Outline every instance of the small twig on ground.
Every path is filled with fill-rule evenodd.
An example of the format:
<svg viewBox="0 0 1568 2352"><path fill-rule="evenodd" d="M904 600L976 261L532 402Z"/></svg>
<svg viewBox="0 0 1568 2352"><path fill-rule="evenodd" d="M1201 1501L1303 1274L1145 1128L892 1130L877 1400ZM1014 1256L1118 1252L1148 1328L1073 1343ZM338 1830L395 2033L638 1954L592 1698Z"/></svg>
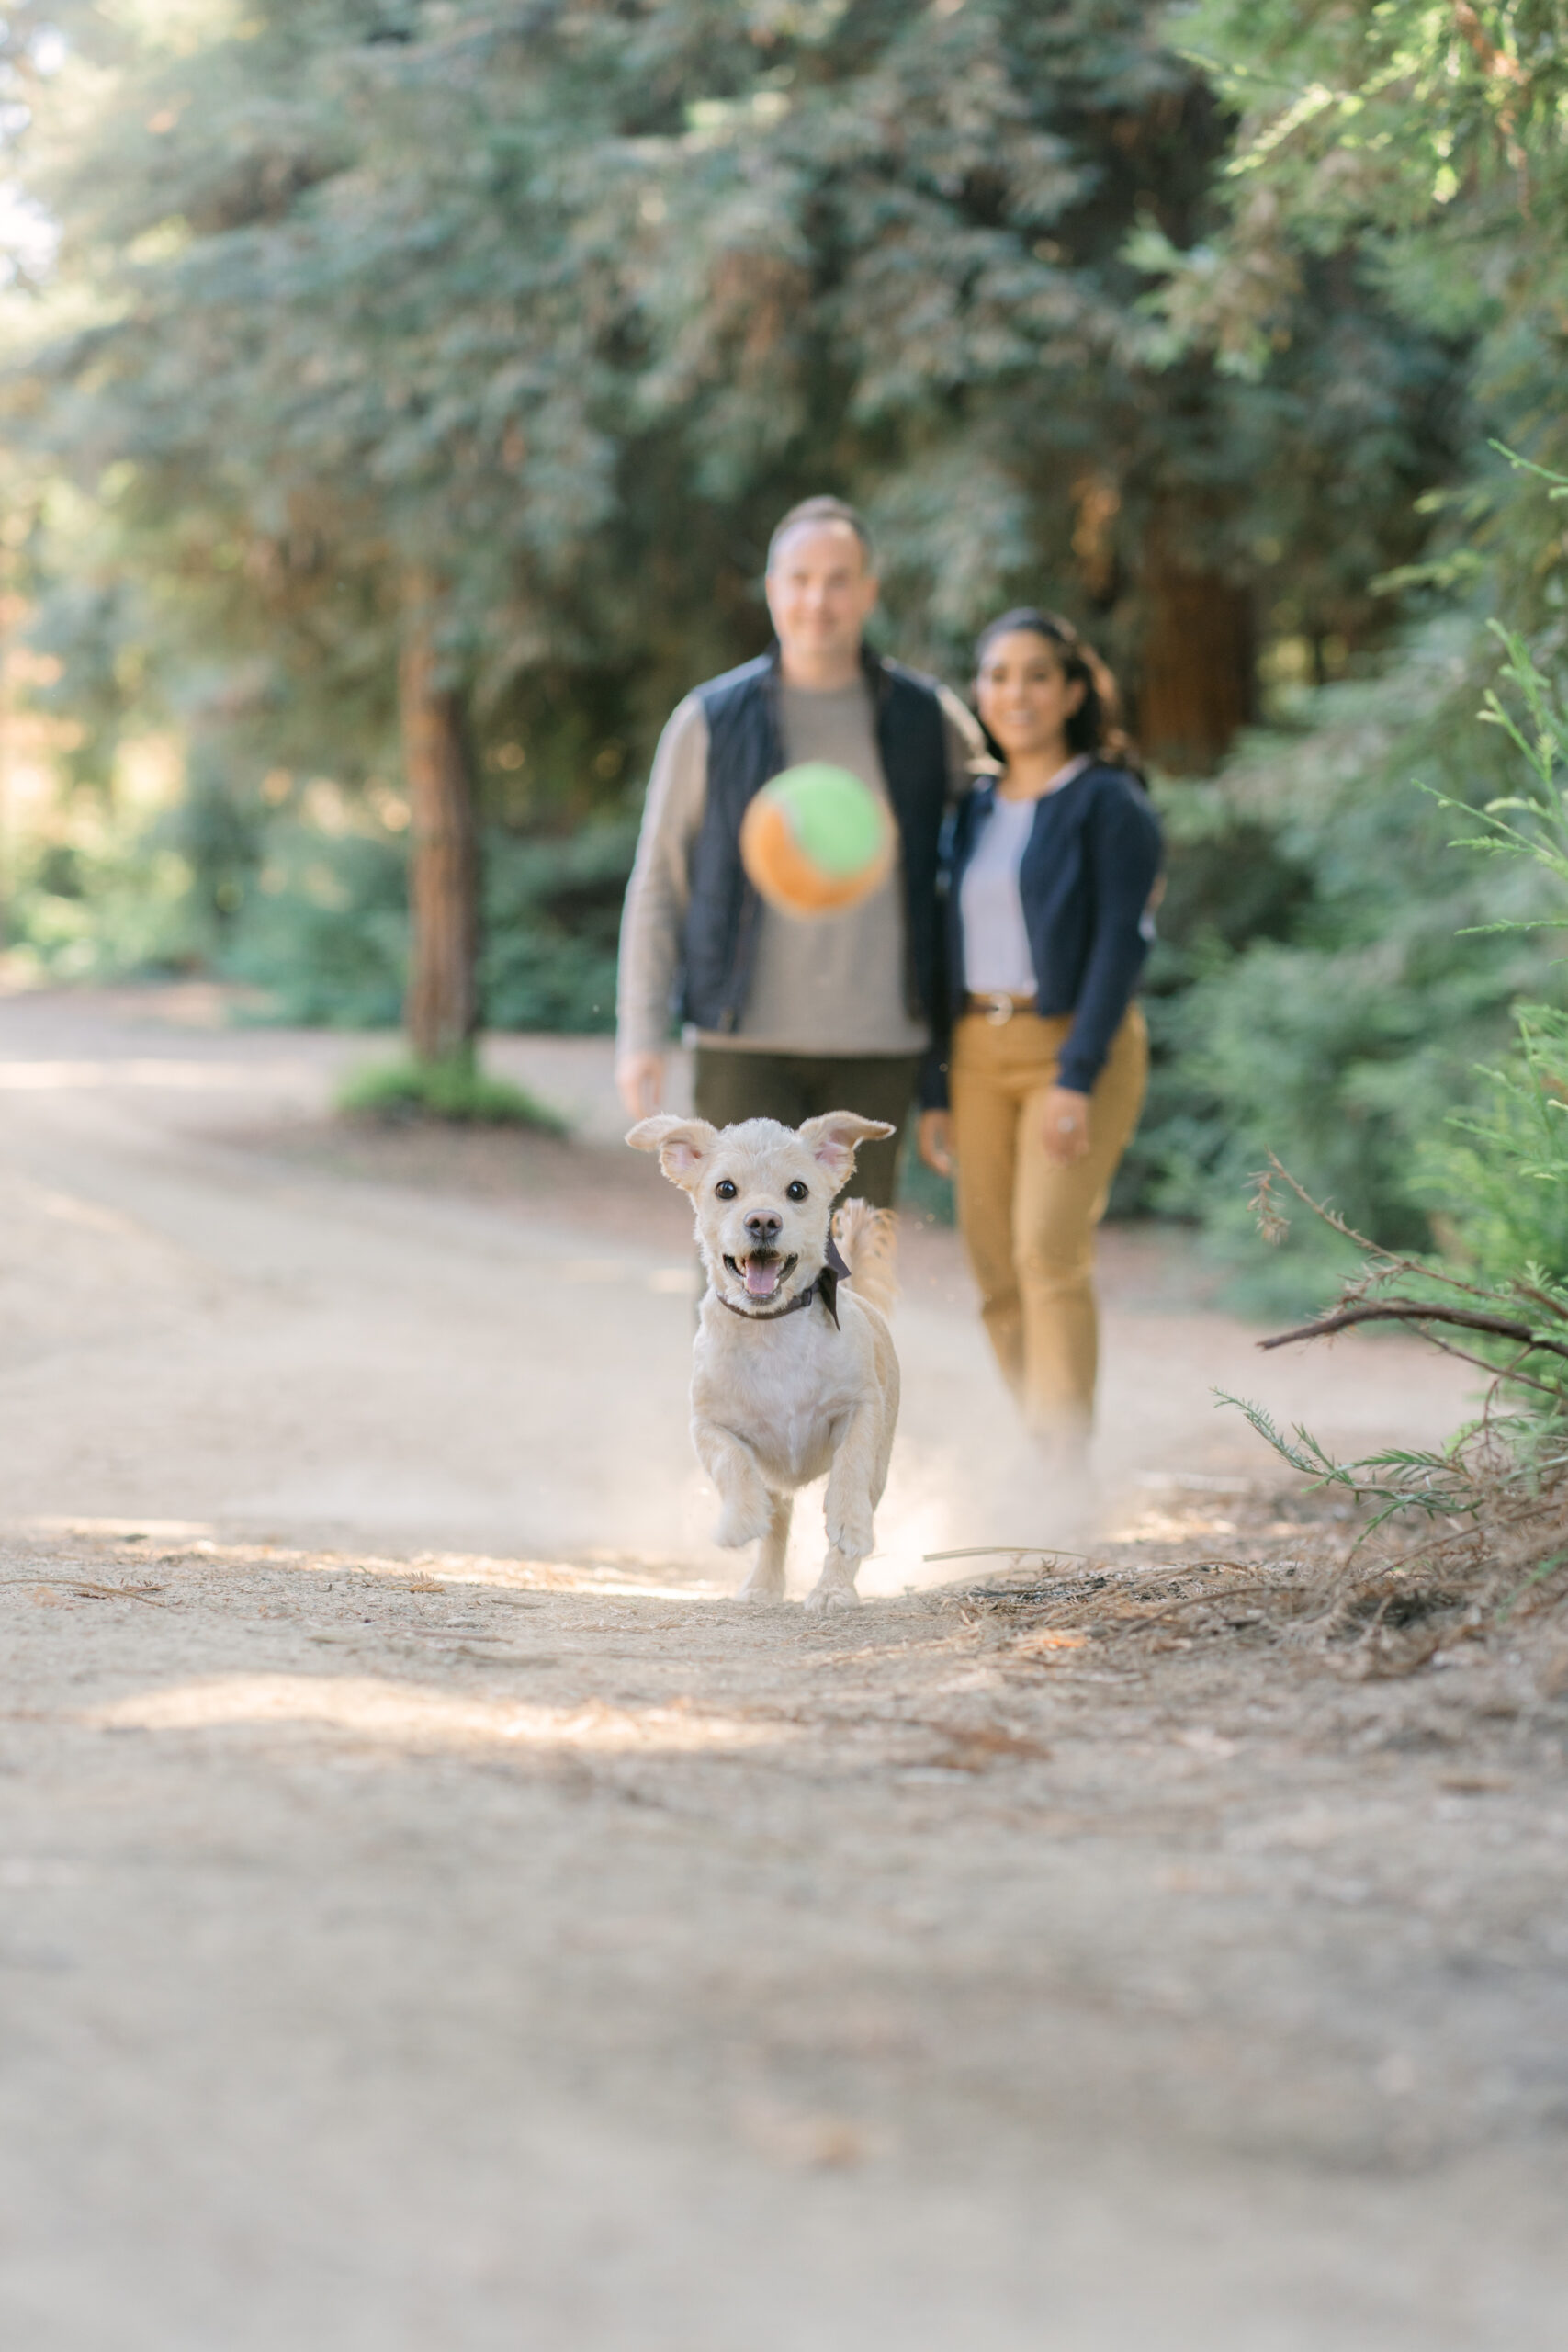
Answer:
<svg viewBox="0 0 1568 2352"><path fill-rule="evenodd" d="M1129 1618L1129 1623L1150 1624L1179 1611L1202 1605L1228 1607L1240 1599L1264 1593L1277 1594L1288 1589L1271 1579L1237 1587L1224 1587L1178 1598L1148 1611L1139 1611L1135 1618Z"/></svg>
<svg viewBox="0 0 1568 2352"><path fill-rule="evenodd" d="M152 1597L165 1589L161 1584L139 1587L110 1585L56 1571L52 1574L35 1575L0 1579L0 1583L17 1588L60 1586L82 1597L137 1600L152 1606L165 1605Z"/></svg>
<svg viewBox="0 0 1568 2352"><path fill-rule="evenodd" d="M977 1557L1006 1556L1019 1560L1088 1559L1090 1555L1059 1547L1033 1544L1026 1546L983 1546L930 1553L922 1555L923 1563L932 1563Z"/></svg>
<svg viewBox="0 0 1568 2352"><path fill-rule="evenodd" d="M164 1604L152 1597L165 1589L161 1586L130 1587L112 1585L77 1577L62 1578L71 1590L85 1597L138 1600L149 1605L161 1606Z"/></svg>

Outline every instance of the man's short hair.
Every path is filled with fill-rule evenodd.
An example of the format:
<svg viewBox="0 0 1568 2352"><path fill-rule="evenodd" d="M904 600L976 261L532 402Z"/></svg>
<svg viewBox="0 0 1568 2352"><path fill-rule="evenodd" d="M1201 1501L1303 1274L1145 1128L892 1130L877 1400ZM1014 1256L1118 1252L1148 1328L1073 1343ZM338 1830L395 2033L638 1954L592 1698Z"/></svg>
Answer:
<svg viewBox="0 0 1568 2352"><path fill-rule="evenodd" d="M801 526L838 523L847 526L858 538L868 571L874 564L874 548L869 528L860 512L847 502L829 494L807 498L791 508L774 527L768 545L767 571L772 573L776 554L784 537Z"/></svg>

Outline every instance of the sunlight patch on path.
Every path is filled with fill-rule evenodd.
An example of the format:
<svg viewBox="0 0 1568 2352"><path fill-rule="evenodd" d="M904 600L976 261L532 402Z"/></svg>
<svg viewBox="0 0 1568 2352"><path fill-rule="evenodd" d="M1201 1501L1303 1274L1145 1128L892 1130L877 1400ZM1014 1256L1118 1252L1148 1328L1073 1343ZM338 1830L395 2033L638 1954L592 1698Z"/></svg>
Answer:
<svg viewBox="0 0 1568 2352"><path fill-rule="evenodd" d="M442 1747L512 1742L532 1747L606 1753L675 1753L748 1748L778 1742L787 1727L697 1713L682 1703L629 1710L594 1702L570 1708L457 1696L418 1683L373 1678L257 1674L213 1678L151 1690L92 1711L80 1719L94 1729L176 1731L271 1724L313 1725L406 1747Z"/></svg>
<svg viewBox="0 0 1568 2352"><path fill-rule="evenodd" d="M328 1579L364 1577L427 1590L473 1586L496 1591L694 1602L731 1598L730 1588L685 1571L678 1562L627 1559L576 1562L423 1551L390 1555L295 1546L273 1541L220 1540L211 1522L164 1519L131 1513L109 1518L48 1513L0 1519L0 1536L80 1538L130 1546L146 1542L176 1544L179 1554L242 1570L261 1569Z"/></svg>
<svg viewBox="0 0 1568 2352"><path fill-rule="evenodd" d="M0 1091L31 1092L149 1088L189 1091L235 1090L254 1092L270 1084L321 1090L322 1074L305 1062L222 1062L212 1060L140 1057L122 1060L49 1059L0 1061Z"/></svg>
<svg viewBox="0 0 1568 2352"><path fill-rule="evenodd" d="M12 1520L0 1520L0 1530L55 1536L105 1538L127 1544L142 1541L188 1544L207 1551L217 1548L207 1541L212 1534L211 1522L133 1515L96 1518L44 1514Z"/></svg>

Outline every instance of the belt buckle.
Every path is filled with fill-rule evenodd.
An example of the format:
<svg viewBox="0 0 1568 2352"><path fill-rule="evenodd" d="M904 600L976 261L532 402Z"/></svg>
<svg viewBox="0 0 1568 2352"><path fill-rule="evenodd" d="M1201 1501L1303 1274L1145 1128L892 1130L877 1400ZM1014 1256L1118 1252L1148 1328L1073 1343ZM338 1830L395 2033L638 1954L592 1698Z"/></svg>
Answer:
<svg viewBox="0 0 1568 2352"><path fill-rule="evenodd" d="M999 1026L1007 1025L1012 1018L1016 1008L1010 994L999 992L987 992L988 1002L984 1017L989 1025Z"/></svg>

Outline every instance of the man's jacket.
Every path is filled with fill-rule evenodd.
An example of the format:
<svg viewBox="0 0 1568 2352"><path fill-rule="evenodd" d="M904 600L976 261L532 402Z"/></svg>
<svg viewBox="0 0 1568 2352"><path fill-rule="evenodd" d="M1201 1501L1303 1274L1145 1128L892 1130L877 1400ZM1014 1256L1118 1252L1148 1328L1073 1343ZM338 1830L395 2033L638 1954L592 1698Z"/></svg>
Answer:
<svg viewBox="0 0 1568 2352"><path fill-rule="evenodd" d="M723 1035L738 1028L752 973L761 902L740 863L740 822L754 794L786 766L777 707L777 650L720 676L698 691L709 731L705 808L691 860L691 894L683 932L681 1016L699 1029ZM875 733L900 846L906 941L905 994L912 1017L934 1022L941 1007L939 884L941 839L949 787L942 707L934 684L902 666L867 652L863 656L875 707Z"/></svg>

